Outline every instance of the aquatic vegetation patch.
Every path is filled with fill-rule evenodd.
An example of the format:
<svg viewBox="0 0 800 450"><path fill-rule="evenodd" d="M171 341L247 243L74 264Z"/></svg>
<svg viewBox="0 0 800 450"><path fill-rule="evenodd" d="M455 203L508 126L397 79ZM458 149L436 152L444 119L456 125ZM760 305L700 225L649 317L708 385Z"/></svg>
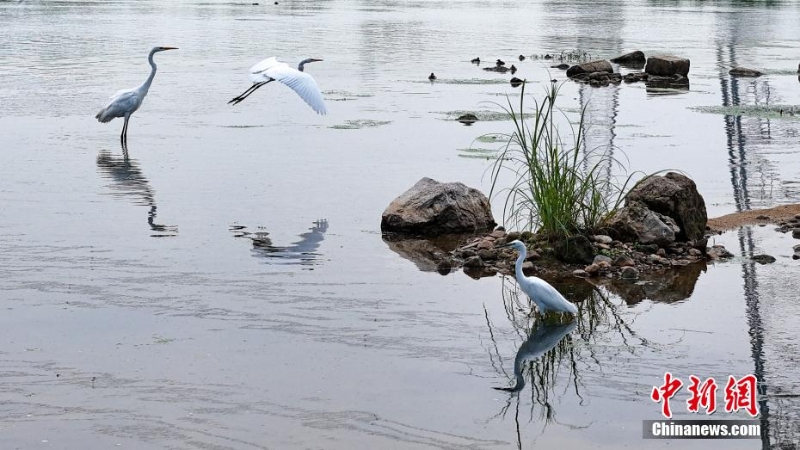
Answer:
<svg viewBox="0 0 800 450"><path fill-rule="evenodd" d="M581 111L579 124L570 127L570 139L556 126L556 116L562 114L555 106L559 87L553 82L542 100L534 100L535 110L524 117L518 113L524 110L524 83L518 107L514 107L509 99L507 112L512 118L514 127L491 169L492 184L490 198L497 194L505 194L503 209L503 223L518 230L535 231L548 239L559 240L569 236L593 231L620 207L635 174L631 174L620 184L604 175L604 166L622 166L614 157L593 151L586 154L582 151L586 127L584 120L585 111ZM503 171L510 172L514 180L510 186L498 186Z"/></svg>
<svg viewBox="0 0 800 450"><path fill-rule="evenodd" d="M508 80L499 78L487 79L472 78L470 79L455 79L437 78L435 83L440 84L474 85L493 85L508 84ZM430 81L423 81L419 80L415 83L430 83Z"/></svg>
<svg viewBox="0 0 800 450"><path fill-rule="evenodd" d="M496 158L499 152L499 149L493 149L470 147L472 148L466 148L458 149L458 156L464 158L471 158L487 160L491 160Z"/></svg>
<svg viewBox="0 0 800 450"><path fill-rule="evenodd" d="M486 134L479 137L475 139L476 142L487 143L505 143L508 137L502 134Z"/></svg>
<svg viewBox="0 0 800 450"><path fill-rule="evenodd" d="M349 91L343 90L327 90L322 92L326 100L331 101L349 101L356 100L360 98L365 98L372 97L375 95L371 94L354 93Z"/></svg>
<svg viewBox="0 0 800 450"><path fill-rule="evenodd" d="M736 116L763 118L771 118L792 119L796 120L800 119L800 105L736 105L734 106L707 106L691 107L688 109L704 113L718 114Z"/></svg>
<svg viewBox="0 0 800 450"><path fill-rule="evenodd" d="M328 128L337 129L348 130L355 129L370 128L382 126L391 123L391 121L384 121L365 119L360 119L358 120L346 120L344 124L340 124L334 125Z"/></svg>
<svg viewBox="0 0 800 450"><path fill-rule="evenodd" d="M449 111L439 112L440 114L444 114L447 118L444 120L455 120L459 117L469 114L476 116L478 121L504 121L512 119L511 114L505 111L480 110L478 111L456 110L458 111Z"/></svg>

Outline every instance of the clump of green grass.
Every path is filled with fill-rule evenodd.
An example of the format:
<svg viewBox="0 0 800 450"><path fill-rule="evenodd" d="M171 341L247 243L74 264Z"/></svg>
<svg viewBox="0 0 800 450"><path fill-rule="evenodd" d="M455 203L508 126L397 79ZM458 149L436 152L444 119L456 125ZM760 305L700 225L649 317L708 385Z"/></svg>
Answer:
<svg viewBox="0 0 800 450"><path fill-rule="evenodd" d="M571 129L570 139L563 139L556 124L556 114L566 117L556 106L558 86L551 82L542 100L534 100L535 108L532 113L524 113L525 87L523 83L519 105L516 110L509 99L507 111L514 125L514 132L506 137L505 146L491 168L492 185L489 197L494 198L496 194L505 194L502 222L518 230L531 230L551 240L561 239L576 234L585 234L593 231L620 206L633 174L620 184L610 177L604 176L609 165L621 166L617 160L607 155L591 150L581 155L586 125L584 121L585 111L581 110L578 125L569 125ZM511 171L513 179L511 186L501 188L498 184L502 173Z"/></svg>

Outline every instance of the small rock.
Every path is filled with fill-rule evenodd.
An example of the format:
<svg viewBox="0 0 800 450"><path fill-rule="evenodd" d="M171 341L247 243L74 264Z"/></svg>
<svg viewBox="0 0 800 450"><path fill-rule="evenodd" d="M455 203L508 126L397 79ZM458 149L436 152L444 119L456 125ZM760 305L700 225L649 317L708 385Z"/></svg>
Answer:
<svg viewBox="0 0 800 450"><path fill-rule="evenodd" d="M504 237L506 234L504 230L497 229L491 233L490 234L491 237L498 238Z"/></svg>
<svg viewBox="0 0 800 450"><path fill-rule="evenodd" d="M792 231L792 237L798 239L800 239L800 228L794 228Z"/></svg>
<svg viewBox="0 0 800 450"><path fill-rule="evenodd" d="M482 259L478 256L473 256L468 258L464 261L463 266L467 268L483 268L484 265Z"/></svg>
<svg viewBox="0 0 800 450"><path fill-rule="evenodd" d="M473 123L479 120L477 116L474 114L468 113L460 116L456 118L457 121L462 123L469 124Z"/></svg>
<svg viewBox="0 0 800 450"><path fill-rule="evenodd" d="M448 275L451 271L453 266L452 261L448 259L441 260L438 264L436 269L439 274L444 275Z"/></svg>
<svg viewBox="0 0 800 450"><path fill-rule="evenodd" d="M660 248L656 251L656 255L660 256L661 257L665 257L666 255L666 251L664 248Z"/></svg>
<svg viewBox="0 0 800 450"><path fill-rule="evenodd" d="M469 258L477 255L476 251L475 251L471 249L465 249L460 251L460 257L465 260Z"/></svg>
<svg viewBox="0 0 800 450"><path fill-rule="evenodd" d="M730 252L722 245L714 245L707 251L707 255L710 259L714 260L721 259L726 259L735 256Z"/></svg>
<svg viewBox="0 0 800 450"><path fill-rule="evenodd" d="M510 242L514 240L519 240L520 238L520 233L515 231L511 231L513 232L509 232L506 237L508 242Z"/></svg>
<svg viewBox="0 0 800 450"><path fill-rule="evenodd" d="M519 239L523 241L528 241L532 239L534 235L533 234L531 231L523 231L521 234Z"/></svg>
<svg viewBox="0 0 800 450"><path fill-rule="evenodd" d="M635 266L635 262L634 261L630 256L624 255L620 255L613 261L613 265L617 267L630 267Z"/></svg>
<svg viewBox="0 0 800 450"><path fill-rule="evenodd" d="M692 262L686 259L679 259L671 262L672 265L683 266L687 265L691 263Z"/></svg>
<svg viewBox="0 0 800 450"><path fill-rule="evenodd" d="M620 56L615 58L611 59L611 62L619 64L643 64L646 62L646 58L643 52L637 50Z"/></svg>
<svg viewBox="0 0 800 450"><path fill-rule="evenodd" d="M541 257L540 253L534 250L535 251L530 251L526 259L526 261L532 261L540 259Z"/></svg>
<svg viewBox="0 0 800 450"><path fill-rule="evenodd" d="M764 215L760 215L755 219L760 220L770 220L770 216Z"/></svg>
<svg viewBox="0 0 800 450"><path fill-rule="evenodd" d="M592 238L595 242L599 243L604 244L611 244L613 240L610 236L604 235L596 235Z"/></svg>
<svg viewBox="0 0 800 450"><path fill-rule="evenodd" d="M581 269L577 269L572 272L573 276L575 276L581 278L585 278L589 276L589 275L586 271Z"/></svg>
<svg viewBox="0 0 800 450"><path fill-rule="evenodd" d="M730 75L746 77L758 77L764 74L757 70L740 67L734 67L729 72Z"/></svg>
<svg viewBox="0 0 800 450"><path fill-rule="evenodd" d="M600 266L597 264L592 264L590 265L585 267L584 271L588 274L591 275L596 275L600 270Z"/></svg>
<svg viewBox="0 0 800 450"><path fill-rule="evenodd" d="M650 75L663 76L667 76L680 75L684 77L688 76L690 68L690 59L667 55L656 55L648 58L646 63L645 72Z"/></svg>
<svg viewBox="0 0 800 450"><path fill-rule="evenodd" d="M494 249L481 249L478 251L478 255L482 260L487 261L492 261L497 259L498 257L498 251Z"/></svg>
<svg viewBox="0 0 800 450"><path fill-rule="evenodd" d="M702 253L699 249L693 248L692 248L688 250L689 255L694 256L701 256L702 254Z"/></svg>
<svg viewBox="0 0 800 450"><path fill-rule="evenodd" d="M800 214L798 214L794 216L795 219L799 219L800 221Z"/></svg>
<svg viewBox="0 0 800 450"><path fill-rule="evenodd" d="M606 262L610 264L613 260L609 257L604 255L596 255L593 260L593 264L597 264L601 262Z"/></svg>
<svg viewBox="0 0 800 450"><path fill-rule="evenodd" d="M604 72L613 73L613 68L610 63L606 60L597 60L576 65L572 66L568 69L566 74L568 77L572 77L576 75L585 73Z"/></svg>
<svg viewBox="0 0 800 450"><path fill-rule="evenodd" d="M494 242L488 239L483 239L477 246L478 250L487 249L493 249L494 247Z"/></svg>
<svg viewBox="0 0 800 450"><path fill-rule="evenodd" d="M792 258L794 260L800 259L800 251L796 250L793 255Z"/></svg>
<svg viewBox="0 0 800 450"><path fill-rule="evenodd" d="M566 70L570 68L570 65L565 63L560 64L551 66L551 68L556 68L562 70Z"/></svg>
<svg viewBox="0 0 800 450"><path fill-rule="evenodd" d="M636 268L632 267L624 267L621 272L621 278L626 279L634 279L638 278L639 274L638 270Z"/></svg>
<svg viewBox="0 0 800 450"><path fill-rule="evenodd" d="M639 244L638 249L645 253L656 253L659 249L659 248L657 244L647 244L645 245L640 245Z"/></svg>
<svg viewBox="0 0 800 450"><path fill-rule="evenodd" d="M523 271L530 271L534 269L534 265L533 263L529 261L525 261L522 266Z"/></svg>
<svg viewBox="0 0 800 450"><path fill-rule="evenodd" d="M612 247L606 244L598 243L594 245L596 248L604 250L610 250L611 248Z"/></svg>
<svg viewBox="0 0 800 450"><path fill-rule="evenodd" d="M760 254L762 255L755 255L751 257L751 260L763 265L776 262L776 258L772 256L764 254Z"/></svg>

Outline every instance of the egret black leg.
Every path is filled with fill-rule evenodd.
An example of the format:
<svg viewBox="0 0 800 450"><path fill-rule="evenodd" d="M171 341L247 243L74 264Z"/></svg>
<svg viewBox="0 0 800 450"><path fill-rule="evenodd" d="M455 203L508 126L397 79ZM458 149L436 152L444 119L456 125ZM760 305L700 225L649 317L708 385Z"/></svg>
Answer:
<svg viewBox="0 0 800 450"><path fill-rule="evenodd" d="M264 85L272 81L274 81L271 79L264 82L260 82L255 84L249 88L244 92L238 96L229 101L228 104L232 104L235 105L239 103L245 99L259 88Z"/></svg>

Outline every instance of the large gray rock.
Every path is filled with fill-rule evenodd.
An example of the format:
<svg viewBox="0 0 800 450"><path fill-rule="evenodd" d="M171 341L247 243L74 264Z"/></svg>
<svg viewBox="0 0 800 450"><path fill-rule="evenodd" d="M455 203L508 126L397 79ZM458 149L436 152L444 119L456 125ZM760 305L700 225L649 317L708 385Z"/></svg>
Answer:
<svg viewBox="0 0 800 450"><path fill-rule="evenodd" d="M620 56L615 58L611 59L611 62L619 64L643 64L646 62L646 58L643 52L638 50Z"/></svg>
<svg viewBox="0 0 800 450"><path fill-rule="evenodd" d="M631 241L643 244L656 244L662 247L676 240L676 232L681 231L672 219L668 217L650 210L642 203L635 201L628 201L626 205L619 209L606 223L607 231L617 239L624 241Z"/></svg>
<svg viewBox="0 0 800 450"><path fill-rule="evenodd" d="M626 202L634 201L642 203L651 210L669 217L673 219L680 229L677 238L681 240L698 240L703 237L708 217L703 197L699 193L694 182L686 176L674 172L670 172L663 176L651 176L640 183L626 196Z"/></svg>
<svg viewBox="0 0 800 450"><path fill-rule="evenodd" d="M668 55L656 55L648 58L645 68L645 72L651 75L662 76L669 76L680 75L685 77L688 76L690 65L689 59Z"/></svg>
<svg viewBox="0 0 800 450"><path fill-rule="evenodd" d="M587 73L602 72L613 73L613 68L608 60L598 60L596 61L592 61L571 66L566 73L567 77L572 77L576 75Z"/></svg>
<svg viewBox="0 0 800 450"><path fill-rule="evenodd" d="M383 212L381 224L382 231L389 231L427 235L475 232L490 230L496 225L492 215L488 198L479 191L457 182L449 183L442 183L426 177L420 180L412 187L393 201Z"/></svg>

